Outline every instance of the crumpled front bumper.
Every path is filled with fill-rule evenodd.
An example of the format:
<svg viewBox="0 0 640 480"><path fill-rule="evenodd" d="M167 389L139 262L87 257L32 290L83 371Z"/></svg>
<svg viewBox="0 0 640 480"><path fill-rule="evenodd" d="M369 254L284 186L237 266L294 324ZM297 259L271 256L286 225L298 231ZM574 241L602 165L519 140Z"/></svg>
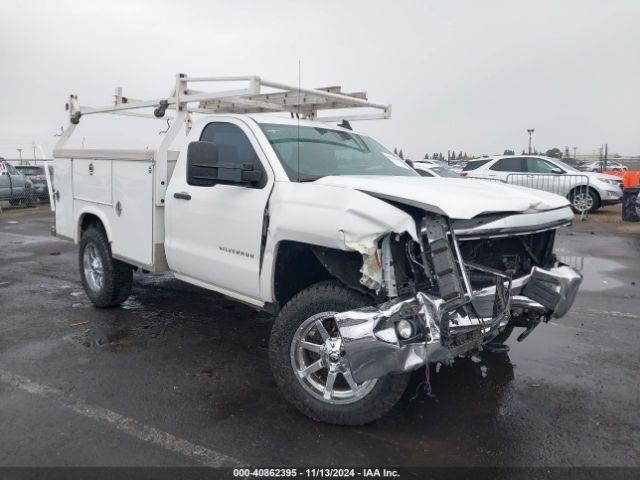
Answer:
<svg viewBox="0 0 640 480"><path fill-rule="evenodd" d="M531 318L533 327L543 318L560 318L566 314L574 302L582 277L580 273L564 264L547 270L535 266L527 276L506 284L499 282L495 286L474 292L473 298L466 303L449 306L442 300L421 291L411 298L397 299L375 307L368 307L340 313L334 316L341 335L345 354L356 383L390 374L410 371L428 363L452 361L457 356L481 349L483 344L492 340L511 320L512 316ZM398 335L397 324L403 320L410 321L414 328L414 336L404 340Z"/></svg>

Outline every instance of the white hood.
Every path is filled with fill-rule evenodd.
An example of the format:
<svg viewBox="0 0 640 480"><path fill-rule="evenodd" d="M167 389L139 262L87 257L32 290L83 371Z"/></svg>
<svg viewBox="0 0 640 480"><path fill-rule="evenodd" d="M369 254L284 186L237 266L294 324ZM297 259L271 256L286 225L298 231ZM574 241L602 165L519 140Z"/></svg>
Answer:
<svg viewBox="0 0 640 480"><path fill-rule="evenodd" d="M470 219L480 214L508 212L530 213L557 209L569 205L569 201L562 196L538 190L490 181L459 178L382 176L331 176L321 178L313 183L355 189L379 198L387 199L414 206L445 215L454 219Z"/></svg>

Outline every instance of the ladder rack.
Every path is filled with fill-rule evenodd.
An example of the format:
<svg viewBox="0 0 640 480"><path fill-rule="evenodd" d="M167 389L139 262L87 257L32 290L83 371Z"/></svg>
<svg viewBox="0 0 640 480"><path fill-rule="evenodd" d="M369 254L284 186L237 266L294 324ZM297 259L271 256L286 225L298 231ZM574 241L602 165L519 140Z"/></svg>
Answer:
<svg viewBox="0 0 640 480"><path fill-rule="evenodd" d="M228 113L241 114L286 112L306 119L327 122L385 119L390 118L392 106L368 101L366 92L343 93L340 86L311 89L303 88L265 80L258 76L190 77L180 72L176 77L174 86L169 97L147 100L139 100L124 96L121 87L116 88L115 100L112 105L98 107L80 106L77 95L70 95L67 107L69 112L70 124L60 137L54 149L54 157L65 157L64 147L83 116L98 114L113 114L170 120L172 121L155 152L155 206L163 206L167 180L167 162L170 156L169 149L185 123L187 134L191 127L193 114L215 114ZM202 87L212 83L234 85L231 89L209 91ZM334 110L345 110L344 114L322 116L317 114ZM166 116L167 110L173 110L172 117ZM143 111L152 109L153 113ZM192 88L197 83L198 89Z"/></svg>
<svg viewBox="0 0 640 480"><path fill-rule="evenodd" d="M100 113L112 113L135 114L141 116L151 116L147 114L138 114L132 110L154 108L154 117L163 118L167 109L192 113L208 114L223 113L236 113L241 114L275 112L287 112L299 115L303 118L320 121L385 119L390 117L391 106L368 101L366 92L343 93L340 86L336 86L313 89L302 88L265 80L257 76L215 77L199 77L189 78L184 74L177 74L176 85L169 97L150 100L137 100L123 96L121 87L116 89L115 101L113 105L98 107L79 106L76 95L71 96L68 106L71 123L77 124L82 116ZM240 83L243 88L215 91L196 90L190 87L195 83ZM331 117L320 117L317 113L329 110L367 108L375 111L367 113L349 113Z"/></svg>

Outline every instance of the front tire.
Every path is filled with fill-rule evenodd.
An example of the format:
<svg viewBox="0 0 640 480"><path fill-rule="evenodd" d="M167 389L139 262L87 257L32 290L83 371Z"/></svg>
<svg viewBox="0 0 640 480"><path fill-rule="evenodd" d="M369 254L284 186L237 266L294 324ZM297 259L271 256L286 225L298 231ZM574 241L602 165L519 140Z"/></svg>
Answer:
<svg viewBox="0 0 640 480"><path fill-rule="evenodd" d="M84 233L80 242L79 257L80 275L85 292L94 305L100 308L113 307L119 305L127 299L131 292L133 275L133 270L131 266L113 258L109 242L103 229L97 226L90 226Z"/></svg>
<svg viewBox="0 0 640 480"><path fill-rule="evenodd" d="M315 284L300 292L286 304L274 322L270 340L270 361L275 379L285 398L304 414L315 420L340 425L362 425L380 418L392 408L402 396L410 379L410 374L390 375L358 384L352 378L350 369L341 349L341 340L332 315L336 313L366 306L372 303L370 298L335 281L328 281Z"/></svg>

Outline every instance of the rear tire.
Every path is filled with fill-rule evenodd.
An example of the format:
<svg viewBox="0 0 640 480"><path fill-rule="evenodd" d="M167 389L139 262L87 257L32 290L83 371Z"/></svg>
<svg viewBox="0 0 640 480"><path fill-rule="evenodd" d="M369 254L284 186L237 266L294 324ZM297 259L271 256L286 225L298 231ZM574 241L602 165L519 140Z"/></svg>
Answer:
<svg viewBox="0 0 640 480"><path fill-rule="evenodd" d="M327 346L330 342L340 339L332 319L333 314L372 304L370 298L335 281L327 281L312 285L299 293L286 304L276 319L272 328L270 340L270 362L275 379L285 398L306 416L318 421L342 425L362 425L380 418L392 408L402 396L410 379L410 374L390 375L358 384L354 383L348 364L335 352L329 355L325 349L322 353L307 349ZM312 366L320 361L323 366L309 375L302 374L303 367ZM318 321L322 322L326 329L317 326ZM334 380L329 381L330 374Z"/></svg>
<svg viewBox="0 0 640 480"><path fill-rule="evenodd" d="M80 275L85 292L94 305L100 308L107 308L119 305L127 299L132 289L133 268L126 263L113 259L109 242L103 229L97 226L90 226L84 233L80 242L79 259Z"/></svg>

